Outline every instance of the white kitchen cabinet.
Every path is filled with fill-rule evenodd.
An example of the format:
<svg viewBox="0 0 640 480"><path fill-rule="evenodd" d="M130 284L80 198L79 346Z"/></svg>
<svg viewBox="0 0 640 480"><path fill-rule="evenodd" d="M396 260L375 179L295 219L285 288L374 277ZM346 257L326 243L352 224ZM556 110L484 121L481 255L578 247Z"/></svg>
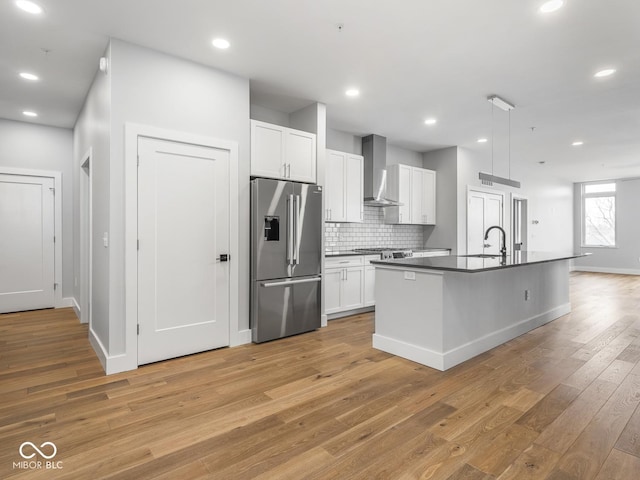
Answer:
<svg viewBox="0 0 640 480"><path fill-rule="evenodd" d="M327 150L325 186L325 220L333 222L362 222L363 218L363 166L364 160L362 156L331 150Z"/></svg>
<svg viewBox="0 0 640 480"><path fill-rule="evenodd" d="M328 314L360 308L364 306L364 268L362 256L350 256L325 259L324 283L325 293L325 313Z"/></svg>
<svg viewBox="0 0 640 480"><path fill-rule="evenodd" d="M435 224L436 220L436 172L431 170L399 164L388 166L388 183L387 192L389 199L401 202L401 206L385 208L385 222L396 224Z"/></svg>
<svg viewBox="0 0 640 480"><path fill-rule="evenodd" d="M379 255L373 255L364 257L364 289L363 298L364 306L371 306L375 305L375 266L370 264L370 260L377 260L380 258Z"/></svg>
<svg viewBox="0 0 640 480"><path fill-rule="evenodd" d="M411 223L416 224L428 224L432 225L436 223L435 202L436 175L434 171L420 168L412 167L411 208Z"/></svg>
<svg viewBox="0 0 640 480"><path fill-rule="evenodd" d="M251 119L251 175L255 176L312 183L316 183L316 135L314 134Z"/></svg>
<svg viewBox="0 0 640 480"><path fill-rule="evenodd" d="M323 276L324 282L325 304L325 313L328 314L337 312L341 310L341 296L340 292L342 283L343 273L341 268L331 268L333 269L326 268Z"/></svg>

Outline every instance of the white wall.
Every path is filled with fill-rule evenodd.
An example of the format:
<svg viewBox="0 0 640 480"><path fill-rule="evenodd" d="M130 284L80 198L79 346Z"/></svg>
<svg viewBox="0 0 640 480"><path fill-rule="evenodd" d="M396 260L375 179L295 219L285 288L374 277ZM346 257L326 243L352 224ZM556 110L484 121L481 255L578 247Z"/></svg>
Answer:
<svg viewBox="0 0 640 480"><path fill-rule="evenodd" d="M637 211L640 204L640 179L616 179L616 248L581 248L581 218L582 214L581 195L581 184L575 184L574 199L575 220L574 225L574 246L576 251L593 254L591 256L577 259L573 262L578 269L606 272L640 274L640 216Z"/></svg>
<svg viewBox="0 0 640 480"><path fill-rule="evenodd" d="M72 297L74 292L73 252L74 248L73 228L74 224L73 217L72 144L72 130L45 126L22 122L0 119L0 167L6 167L31 170L39 170L56 171L62 173L62 191L56 193L62 195L62 297Z"/></svg>
<svg viewBox="0 0 640 480"><path fill-rule="evenodd" d="M528 232L529 250L542 251L569 252L573 251L573 184L568 181L546 176L544 170L533 168L524 174L522 178L523 184L522 192L520 194L528 198Z"/></svg>
<svg viewBox="0 0 640 480"><path fill-rule="evenodd" d="M79 283L74 290L74 296L81 309L88 318L89 301L91 301L93 313L91 325L91 335L95 336L107 352L109 351L109 250L102 246L102 235L109 230L109 223L110 117L111 101L110 76L97 71L96 75L74 127L73 148L73 170L75 199L74 206L74 237L76 247L74 253L74 274ZM81 258L81 252L88 251L88 231L80 231L84 226L80 220L83 200L80 195L81 190L80 183L86 180L80 167L88 150L92 149L91 172L93 179L93 244L92 297L88 298L88 280L87 276L89 269L86 258ZM110 48L106 48L105 56L110 59Z"/></svg>

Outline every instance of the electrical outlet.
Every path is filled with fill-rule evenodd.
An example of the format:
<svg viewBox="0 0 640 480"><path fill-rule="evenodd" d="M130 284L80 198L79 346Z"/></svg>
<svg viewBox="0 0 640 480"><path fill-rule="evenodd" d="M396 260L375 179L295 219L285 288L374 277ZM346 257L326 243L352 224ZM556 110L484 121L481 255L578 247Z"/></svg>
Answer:
<svg viewBox="0 0 640 480"><path fill-rule="evenodd" d="M527 288L524 292L524 297L525 301L528 301L530 298L530 292Z"/></svg>
<svg viewBox="0 0 640 480"><path fill-rule="evenodd" d="M404 279L407 280L414 280L415 282L416 277L415 272L409 272L405 271L404 274Z"/></svg>

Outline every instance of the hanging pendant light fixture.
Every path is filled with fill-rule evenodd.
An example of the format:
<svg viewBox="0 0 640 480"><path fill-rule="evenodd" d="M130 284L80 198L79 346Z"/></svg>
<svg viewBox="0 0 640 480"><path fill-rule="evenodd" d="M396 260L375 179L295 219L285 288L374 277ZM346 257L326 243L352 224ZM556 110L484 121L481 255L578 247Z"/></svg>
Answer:
<svg viewBox="0 0 640 480"><path fill-rule="evenodd" d="M516 106L494 94L486 98L492 105L492 139L491 137L492 145L491 157L492 165L491 174L483 172L479 172L479 178L484 185L493 186L493 183L501 184L516 188L520 188L521 186L520 182L511 179L511 128L510 113ZM494 106L508 112L509 123L508 142L508 174L509 178L500 177L494 175L494 141L493 126L494 122L493 118Z"/></svg>

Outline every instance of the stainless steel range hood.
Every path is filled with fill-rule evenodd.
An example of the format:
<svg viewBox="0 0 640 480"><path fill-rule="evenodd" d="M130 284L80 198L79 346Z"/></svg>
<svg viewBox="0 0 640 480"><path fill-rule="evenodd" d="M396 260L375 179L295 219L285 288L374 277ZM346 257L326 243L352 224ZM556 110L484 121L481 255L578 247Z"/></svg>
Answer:
<svg viewBox="0 0 640 480"><path fill-rule="evenodd" d="M391 200L386 197L386 182L387 178L386 165L386 138L378 135L369 135L362 138L362 152L364 159L364 205L379 207L398 206L402 205L401 203Z"/></svg>

